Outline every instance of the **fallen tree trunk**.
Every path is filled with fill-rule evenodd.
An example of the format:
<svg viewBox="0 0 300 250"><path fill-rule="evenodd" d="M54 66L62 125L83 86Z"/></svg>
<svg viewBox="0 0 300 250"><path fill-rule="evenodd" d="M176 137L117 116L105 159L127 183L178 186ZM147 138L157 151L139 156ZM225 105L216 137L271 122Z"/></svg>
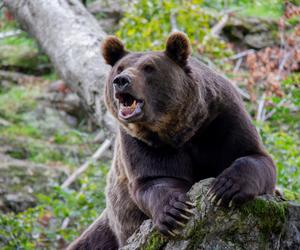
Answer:
<svg viewBox="0 0 300 250"><path fill-rule="evenodd" d="M4 4L19 22L25 30L31 34L38 42L40 46L48 56L62 79L80 96L84 106L97 124L103 125L104 110L102 95L104 80L108 71L108 66L106 66L100 52L100 42L105 37L105 33L91 14L85 8L80 1L76 0L4 0Z"/></svg>

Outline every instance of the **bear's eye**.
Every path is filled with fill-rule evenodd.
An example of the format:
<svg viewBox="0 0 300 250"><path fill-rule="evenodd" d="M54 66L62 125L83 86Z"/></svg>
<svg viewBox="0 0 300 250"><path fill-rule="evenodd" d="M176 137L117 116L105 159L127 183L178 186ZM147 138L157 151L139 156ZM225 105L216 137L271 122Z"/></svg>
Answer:
<svg viewBox="0 0 300 250"><path fill-rule="evenodd" d="M155 72L155 70L154 66L150 65L146 65L143 67L143 71L145 71L147 73L152 73L154 70Z"/></svg>
<svg viewBox="0 0 300 250"><path fill-rule="evenodd" d="M124 69L124 67L123 66L119 66L117 69L117 74L120 74Z"/></svg>

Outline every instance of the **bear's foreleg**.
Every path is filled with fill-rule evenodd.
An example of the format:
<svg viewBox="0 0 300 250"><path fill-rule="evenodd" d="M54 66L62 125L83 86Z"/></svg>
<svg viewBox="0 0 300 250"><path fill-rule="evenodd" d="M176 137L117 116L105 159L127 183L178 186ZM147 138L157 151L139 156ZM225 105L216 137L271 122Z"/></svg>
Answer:
<svg viewBox="0 0 300 250"><path fill-rule="evenodd" d="M178 229L180 229L186 224L188 220L193 214L191 209L193 205L189 200L186 194L190 187L185 181L174 178L162 177L153 179L147 181L143 180L135 183L133 190L133 196L139 208L152 219L157 229L163 234L167 236L174 236L179 233Z"/></svg>
<svg viewBox="0 0 300 250"><path fill-rule="evenodd" d="M229 206L236 205L238 206L246 202L255 198L256 196L264 194L271 194L275 191L276 175L276 169L271 157L264 155L252 155L243 157L237 159L215 179L208 193L208 198L220 205Z"/></svg>
<svg viewBox="0 0 300 250"><path fill-rule="evenodd" d="M68 250L116 250L118 249L118 245L117 240L109 225L108 219L106 213L105 209L102 214L98 217L96 221L94 221L92 225L88 226L90 227L84 231L81 236L74 241L67 249Z"/></svg>

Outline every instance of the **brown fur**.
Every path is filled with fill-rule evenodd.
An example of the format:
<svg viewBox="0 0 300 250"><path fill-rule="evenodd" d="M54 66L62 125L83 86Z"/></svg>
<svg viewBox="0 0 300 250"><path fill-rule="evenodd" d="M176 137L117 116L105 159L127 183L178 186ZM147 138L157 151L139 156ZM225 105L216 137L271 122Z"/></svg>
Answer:
<svg viewBox="0 0 300 250"><path fill-rule="evenodd" d="M101 44L101 48L103 57L105 59L106 63L112 66L122 57L126 55L128 53L125 49L123 43L116 37L112 36L108 36L105 41Z"/></svg>
<svg viewBox="0 0 300 250"><path fill-rule="evenodd" d="M115 249L124 245L127 239L146 218L151 218L159 231L163 234L169 236L181 229L181 225L187 222L186 217L190 216L188 211L191 207L186 194L193 184L204 178L216 177L210 193L225 207L231 202L237 206L261 194L273 193L276 179L275 166L266 152L237 92L231 83L201 63L189 57L190 46L186 37L180 33L175 33L168 38L165 52L130 53L124 54L125 49L115 45L116 40L111 38L104 42L103 54L107 62L114 65L107 80L105 95L107 108L118 120L120 126L116 141L114 158L108 178L106 193L107 208L101 218L76 241L69 249ZM113 85L113 78L124 75L129 76L131 81L126 86L126 92L145 101L141 117L131 122L123 121L118 114L119 105Z"/></svg>
<svg viewBox="0 0 300 250"><path fill-rule="evenodd" d="M172 33L167 40L166 47L166 54L181 66L185 66L187 64L187 60L191 53L191 48L188 37L183 33L181 32L176 32Z"/></svg>

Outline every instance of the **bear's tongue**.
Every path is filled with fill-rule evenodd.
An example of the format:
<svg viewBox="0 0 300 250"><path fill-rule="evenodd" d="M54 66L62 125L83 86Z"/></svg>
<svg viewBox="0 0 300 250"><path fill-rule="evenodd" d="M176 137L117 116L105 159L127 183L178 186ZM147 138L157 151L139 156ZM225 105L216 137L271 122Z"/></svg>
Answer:
<svg viewBox="0 0 300 250"><path fill-rule="evenodd" d="M135 110L137 105L137 101L135 99L132 104L129 106L127 106L121 105L121 111L123 116L128 116L132 114Z"/></svg>

